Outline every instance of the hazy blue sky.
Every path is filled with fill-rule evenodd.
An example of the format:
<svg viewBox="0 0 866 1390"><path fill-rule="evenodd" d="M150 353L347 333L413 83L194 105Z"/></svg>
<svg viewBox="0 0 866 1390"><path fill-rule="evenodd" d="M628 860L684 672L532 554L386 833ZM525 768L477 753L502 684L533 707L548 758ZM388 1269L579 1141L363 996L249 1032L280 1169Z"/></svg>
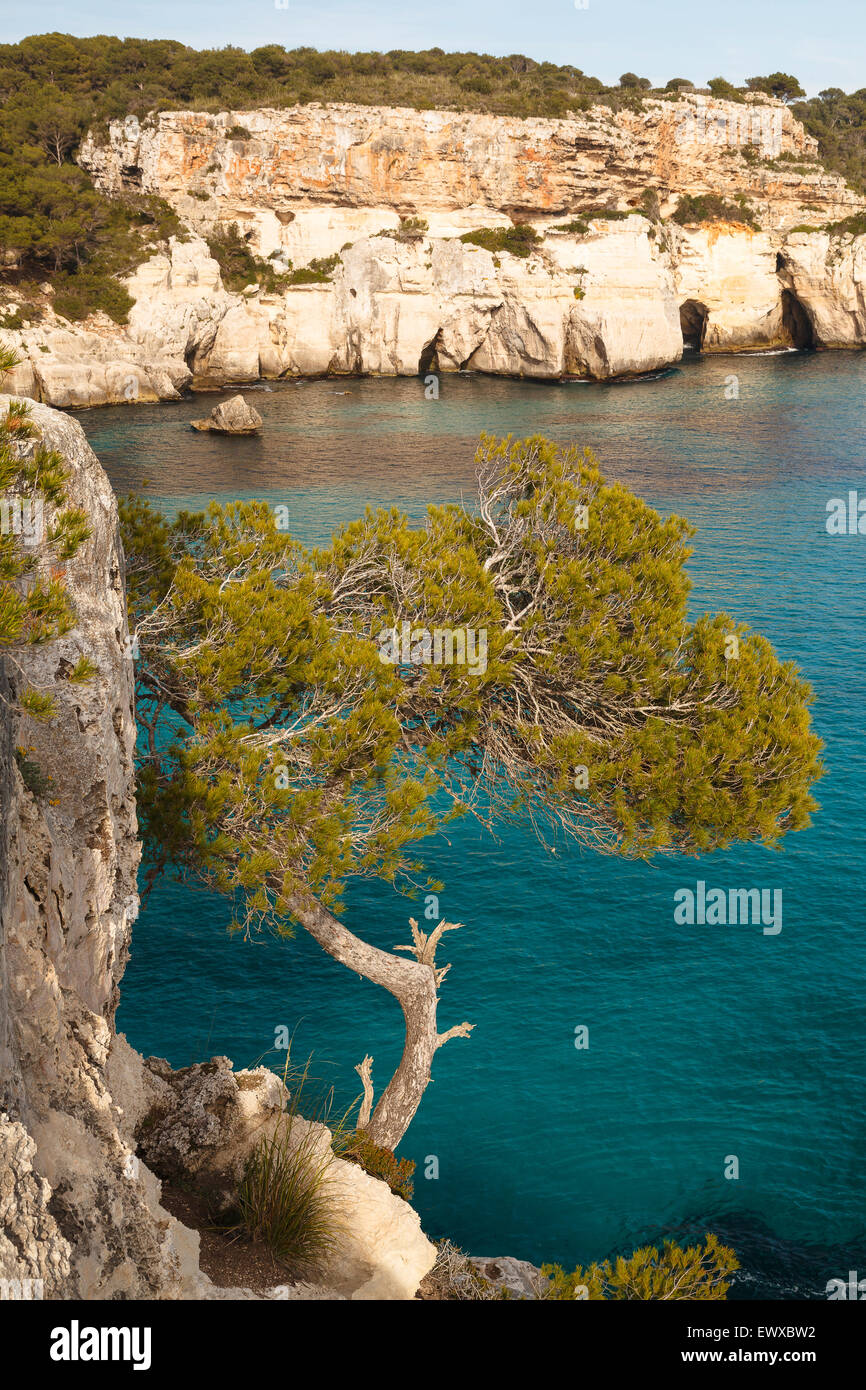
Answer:
<svg viewBox="0 0 866 1390"><path fill-rule="evenodd" d="M55 31L84 35L100 33L174 38L198 48L235 44L248 49L270 42L347 50L438 47L504 54L515 52L577 66L609 83L628 69L659 83L678 75L702 83L719 74L735 81L779 69L796 74L811 94L831 85L851 90L866 86L866 3L862 0L681 0L587 0L537 0L340 0L290 0L284 9L278 0L126 0L121 4L100 0L15 4L0 0L0 34L8 42L28 34Z"/></svg>

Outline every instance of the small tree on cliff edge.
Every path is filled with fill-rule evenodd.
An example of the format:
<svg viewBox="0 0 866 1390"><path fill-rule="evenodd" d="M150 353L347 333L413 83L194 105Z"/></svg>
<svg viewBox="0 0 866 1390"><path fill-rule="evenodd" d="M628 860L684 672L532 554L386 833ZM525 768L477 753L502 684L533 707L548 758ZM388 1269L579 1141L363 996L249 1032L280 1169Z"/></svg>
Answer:
<svg viewBox="0 0 866 1390"><path fill-rule="evenodd" d="M592 456L533 438L518 442L483 437L478 453L479 507L430 507L426 527L413 530L396 510L370 512L338 533L327 550L308 553L281 531L266 503L237 503L167 525L138 500L123 506L130 600L139 643L138 699L143 739L139 810L151 876L166 869L234 896L244 929L271 923L288 934L298 922L336 959L394 994L407 1027L402 1060L366 1124L374 1142L394 1149L418 1108L437 1048L470 1024L437 1031L437 993L446 970L434 958L447 922L390 953L369 945L338 920L341 886L351 876L373 876L401 885L425 882L416 846L451 816L471 813L486 825L529 817L536 829L630 856L707 851L742 840L770 843L807 824L821 743L810 731L809 690L791 663L779 663L768 642L722 614L687 622L687 522L662 518L620 484L606 485ZM487 631L486 666L425 664L425 631ZM389 665L382 633L409 624L410 648Z"/></svg>
<svg viewBox="0 0 866 1390"><path fill-rule="evenodd" d="M50 691L37 690L22 684L19 657L26 648L41 645L71 630L75 617L63 585L63 567L90 534L89 520L80 508L66 506L65 486L69 473L59 452L47 449L38 441L38 431L31 420L28 402L11 398L0 416L0 658L16 670L12 681L18 707L37 719L51 719L56 708ZM5 377L19 362L14 352L0 343L0 391ZM75 679L88 679L91 663L83 661L75 668Z"/></svg>

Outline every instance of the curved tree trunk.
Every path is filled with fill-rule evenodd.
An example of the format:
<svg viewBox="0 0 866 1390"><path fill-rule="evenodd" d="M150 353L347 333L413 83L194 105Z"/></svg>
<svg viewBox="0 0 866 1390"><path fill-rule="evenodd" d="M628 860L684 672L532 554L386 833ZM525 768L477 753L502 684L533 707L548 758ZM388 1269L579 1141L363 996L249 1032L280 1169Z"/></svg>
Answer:
<svg viewBox="0 0 866 1390"><path fill-rule="evenodd" d="M449 967L435 966L435 949L443 932L460 924L439 923L428 938L410 918L415 945L395 948L409 951L416 959L406 959L372 946L357 937L317 901L295 897L290 906L301 924L328 954L357 973L388 990L399 1002L406 1024L405 1046L399 1065L366 1124L366 1133L377 1145L393 1150L402 1139L419 1105L430 1078L433 1058L437 1049L453 1036L467 1036L473 1025L464 1022L440 1035L437 1026L438 987Z"/></svg>

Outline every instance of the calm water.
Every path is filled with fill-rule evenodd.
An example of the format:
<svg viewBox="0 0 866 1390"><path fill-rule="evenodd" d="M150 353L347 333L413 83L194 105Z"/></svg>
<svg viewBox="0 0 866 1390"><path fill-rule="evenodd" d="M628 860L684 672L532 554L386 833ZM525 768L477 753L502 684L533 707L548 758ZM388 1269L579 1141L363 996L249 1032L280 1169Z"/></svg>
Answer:
<svg viewBox="0 0 866 1390"><path fill-rule="evenodd" d="M417 1161L415 1199L427 1230L478 1254L584 1263L662 1236L714 1230L737 1247L743 1264L737 1295L821 1297L828 1279L866 1271L863 1000L866 951L863 899L866 664L866 537L830 538L824 528L826 500L866 484L864 447L866 354L695 360L655 380L630 384L557 386L465 377L443 378L441 399L427 402L421 381L310 382L254 391L266 427L261 439L229 440L195 434L185 426L217 399L78 414L117 490L144 489L168 509L249 495L287 504L296 536L321 543L368 504L399 504L417 520L428 504L473 494L473 449L480 431L545 434L594 447L609 478L620 478L658 509L686 514L699 528L692 560L693 610L725 608L755 626L801 666L816 689L815 720L828 749L815 824L775 853L752 847L696 860L633 865L574 851L547 858L526 831L494 842L467 824L429 849L428 864L445 885L441 913L466 927L445 939L453 968L442 990L441 1025L474 1020L472 1039L452 1041L436 1058L435 1079L400 1151ZM400 1055L401 1021L395 1001L328 958L302 933L291 943L229 939L220 900L166 885L155 893L136 926L118 1021L134 1045L180 1066L223 1052L241 1066L282 1060L272 1049L276 1027L295 1030L295 1055L313 1054L313 1072L347 1104L359 1091L353 1067L369 1051L379 1089ZM784 930L773 938L756 927L680 927L673 922L673 892L702 878L712 885L783 889ZM383 947L405 940L414 905L387 888L365 885L349 894L348 925ZM589 1026L590 1049L575 1050L575 1027ZM725 377L739 376L739 399L725 399ZM739 1157L739 1180L723 1176L728 1154ZM424 1179L425 1158L439 1158L439 1179Z"/></svg>

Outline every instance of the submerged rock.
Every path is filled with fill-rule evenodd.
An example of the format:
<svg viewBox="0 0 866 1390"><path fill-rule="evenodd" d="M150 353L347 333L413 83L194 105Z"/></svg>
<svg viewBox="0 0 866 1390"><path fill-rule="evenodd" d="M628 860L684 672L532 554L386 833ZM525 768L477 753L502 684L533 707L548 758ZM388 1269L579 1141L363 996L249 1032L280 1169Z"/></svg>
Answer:
<svg viewBox="0 0 866 1390"><path fill-rule="evenodd" d="M215 407L208 419L202 419L191 422L193 428L200 431L211 431L225 434L240 435L256 434L263 424L262 418L254 408L246 402L242 394L238 394Z"/></svg>

